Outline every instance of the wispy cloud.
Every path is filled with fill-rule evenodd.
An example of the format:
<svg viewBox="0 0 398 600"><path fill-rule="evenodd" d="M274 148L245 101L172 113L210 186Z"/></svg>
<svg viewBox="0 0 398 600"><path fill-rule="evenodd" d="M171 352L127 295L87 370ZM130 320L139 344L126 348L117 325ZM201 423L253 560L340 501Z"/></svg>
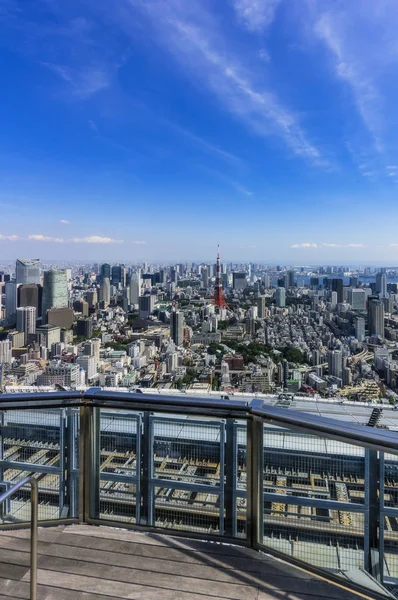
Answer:
<svg viewBox="0 0 398 600"><path fill-rule="evenodd" d="M113 73L102 65L98 64L94 64L84 67L72 68L64 65L42 62L41 64L52 71L67 84L73 96L77 99L86 99L100 91L110 86L113 77Z"/></svg>
<svg viewBox="0 0 398 600"><path fill-rule="evenodd" d="M331 248L359 248L366 247L363 243L348 243L344 244L324 242L320 243L314 243L304 242L302 243L293 244L289 247L294 248L320 248L324 247Z"/></svg>
<svg viewBox="0 0 398 600"><path fill-rule="evenodd" d="M294 244L289 247L293 248L318 248L318 245L315 243L303 242L305 243Z"/></svg>
<svg viewBox="0 0 398 600"><path fill-rule="evenodd" d="M0 240L14 241L18 241L20 239L19 236L15 235L6 235L0 234Z"/></svg>
<svg viewBox="0 0 398 600"><path fill-rule="evenodd" d="M60 222L61 224L65 225L69 225L70 223L70 221L65 219L61 219Z"/></svg>
<svg viewBox="0 0 398 600"><path fill-rule="evenodd" d="M137 245L146 245L146 242L144 241L133 241L130 243Z"/></svg>
<svg viewBox="0 0 398 600"><path fill-rule="evenodd" d="M188 11L185 3L169 0L154 0L142 3L135 0L130 0L131 12L130 18L132 24L137 19L134 10L138 6L149 19L156 33L156 39L167 51L172 53L177 62L183 66L185 73L193 79L196 84L216 97L221 107L239 121L252 132L261 137L275 136L281 139L293 153L309 160L315 165L324 166L327 162L318 147L309 140L296 115L283 104L265 84L254 83L255 76L249 64L241 64L242 58L234 49L230 41L223 33L216 20L211 17L200 3L194 0L190 1ZM120 25L124 30L129 29L131 36L131 27L125 18Z"/></svg>
<svg viewBox="0 0 398 600"><path fill-rule="evenodd" d="M273 22L275 16L275 12L280 0L233 0L233 3L239 22L243 24L249 31L256 32L261 32Z"/></svg>
<svg viewBox="0 0 398 600"><path fill-rule="evenodd" d="M100 244L123 244L124 242L123 240L119 240L108 237L103 237L95 235L91 236L89 236L82 238L72 238L70 241L74 243Z"/></svg>
<svg viewBox="0 0 398 600"><path fill-rule="evenodd" d="M47 242L64 243L65 239L57 237L47 236L40 234L31 234L27 236L28 241Z"/></svg>

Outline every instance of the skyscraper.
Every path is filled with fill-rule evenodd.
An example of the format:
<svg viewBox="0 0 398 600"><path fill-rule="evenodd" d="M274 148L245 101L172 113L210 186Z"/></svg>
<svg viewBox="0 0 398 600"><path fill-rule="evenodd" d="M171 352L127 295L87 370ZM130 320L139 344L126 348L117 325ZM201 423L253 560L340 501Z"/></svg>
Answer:
<svg viewBox="0 0 398 600"><path fill-rule="evenodd" d="M387 288L387 276L385 272L378 272L376 276L376 293L380 295L379 296L380 298L384 298L388 297Z"/></svg>
<svg viewBox="0 0 398 600"><path fill-rule="evenodd" d="M355 322L355 335L359 342L363 342L365 339L365 319L361 317L358 317Z"/></svg>
<svg viewBox="0 0 398 600"><path fill-rule="evenodd" d="M6 308L6 319L8 324L11 325L15 324L16 317L17 299L17 286L15 281L5 283Z"/></svg>
<svg viewBox="0 0 398 600"><path fill-rule="evenodd" d="M285 307L286 303L286 291L284 287L278 287L275 294L276 304L277 307Z"/></svg>
<svg viewBox="0 0 398 600"><path fill-rule="evenodd" d="M353 310L366 310L366 294L364 290L360 289L353 289L349 290L348 299L349 303L352 307Z"/></svg>
<svg viewBox="0 0 398 600"><path fill-rule="evenodd" d="M36 308L28 306L24 307L17 308L16 313L16 324L17 330L24 333L24 343L26 344L28 340L28 335L36 333Z"/></svg>
<svg viewBox="0 0 398 600"><path fill-rule="evenodd" d="M236 290L241 290L246 288L247 286L246 273L244 272L233 272L233 289Z"/></svg>
<svg viewBox="0 0 398 600"><path fill-rule="evenodd" d="M99 295L99 299L100 303L103 302L105 307L109 306L110 300L110 281L108 277L104 277L102 281L100 288Z"/></svg>
<svg viewBox="0 0 398 600"><path fill-rule="evenodd" d="M131 274L130 289L130 300L131 304L135 305L139 305L139 297L141 293L141 274L139 270Z"/></svg>
<svg viewBox="0 0 398 600"><path fill-rule="evenodd" d="M343 279L339 278L335 278L337 279L332 279L332 291L338 292L337 293L337 302L342 304L343 300Z"/></svg>
<svg viewBox="0 0 398 600"><path fill-rule="evenodd" d="M40 284L40 272L41 264L39 259L17 259L16 264L16 284Z"/></svg>
<svg viewBox="0 0 398 600"><path fill-rule="evenodd" d="M339 350L328 350L328 363L329 375L340 378L342 378L342 352Z"/></svg>
<svg viewBox="0 0 398 600"><path fill-rule="evenodd" d="M184 336L184 314L180 311L173 311L170 316L170 335L176 345L179 346L183 344Z"/></svg>
<svg viewBox="0 0 398 600"><path fill-rule="evenodd" d="M100 271L100 275L102 280L106 278L110 280L111 276L111 267L109 264L105 263L106 264L101 265Z"/></svg>
<svg viewBox="0 0 398 600"><path fill-rule="evenodd" d="M125 286L126 272L124 265L118 265L112 267L112 271L111 280L112 285L116 285L121 284L119 285Z"/></svg>
<svg viewBox="0 0 398 600"><path fill-rule="evenodd" d="M384 338L384 305L382 301L377 299L373 299L369 301L368 308L368 327L370 336L374 335Z"/></svg>
<svg viewBox="0 0 398 600"><path fill-rule="evenodd" d="M202 267L201 276L202 280L203 288L207 289L208 288L209 278L209 272L207 267Z"/></svg>
<svg viewBox="0 0 398 600"><path fill-rule="evenodd" d="M264 296L260 296L257 300L258 316L258 318L263 319L265 316L265 298Z"/></svg>
<svg viewBox="0 0 398 600"><path fill-rule="evenodd" d="M35 284L24 284L19 286L18 287L18 307L25 307L32 306L36 308L36 315L41 315L42 297L42 286Z"/></svg>
<svg viewBox="0 0 398 600"><path fill-rule="evenodd" d="M42 319L43 323L47 323L47 311L52 308L63 308L68 307L68 288L67 275L64 270L50 270L44 272L43 285L42 310Z"/></svg>
<svg viewBox="0 0 398 600"><path fill-rule="evenodd" d="M295 276L294 270L288 270L285 275L284 282L285 285L283 286L287 289L292 288L294 285L294 274Z"/></svg>

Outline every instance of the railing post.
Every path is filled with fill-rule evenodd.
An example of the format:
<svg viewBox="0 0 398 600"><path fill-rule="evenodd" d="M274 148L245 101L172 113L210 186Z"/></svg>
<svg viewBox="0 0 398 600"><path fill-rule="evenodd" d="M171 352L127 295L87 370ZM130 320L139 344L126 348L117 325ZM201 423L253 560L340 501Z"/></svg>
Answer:
<svg viewBox="0 0 398 600"><path fill-rule="evenodd" d="M256 547L262 542L262 530L263 513L262 490L263 458L263 426L261 421L254 418L249 418L247 422L247 539L251 547Z"/></svg>
<svg viewBox="0 0 398 600"><path fill-rule="evenodd" d="M100 476L100 450L99 446L100 426L100 409L88 406L82 406L80 409L80 449L79 472L79 520L86 523L90 518L98 518L99 514Z"/></svg>
<svg viewBox="0 0 398 600"><path fill-rule="evenodd" d="M141 518L141 523L149 526L153 526L153 488L152 484L153 474L153 426L151 418L151 413L145 410L143 420L142 454L141 485L140 487L142 495Z"/></svg>
<svg viewBox="0 0 398 600"><path fill-rule="evenodd" d="M237 432L235 423L233 419L227 419L226 424L225 464L225 513L224 534L227 536L237 536L237 513L236 494L237 472Z"/></svg>
<svg viewBox="0 0 398 600"><path fill-rule="evenodd" d="M365 505L364 542L364 569L372 575L375 579L380 580L381 576L379 562L380 564L378 532L380 520L380 512L378 496L378 492L380 488L380 466L377 451L373 450L365 449Z"/></svg>
<svg viewBox="0 0 398 600"><path fill-rule="evenodd" d="M30 585L30 600L37 600L37 573L38 551L38 484L36 479L32 478L30 479L31 493L31 538L30 542L31 562Z"/></svg>

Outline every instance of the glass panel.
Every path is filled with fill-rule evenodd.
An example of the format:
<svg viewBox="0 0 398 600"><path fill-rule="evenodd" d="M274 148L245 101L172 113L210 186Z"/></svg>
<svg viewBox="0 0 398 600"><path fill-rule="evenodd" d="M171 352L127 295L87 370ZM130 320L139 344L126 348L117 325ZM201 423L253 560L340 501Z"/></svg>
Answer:
<svg viewBox="0 0 398 600"><path fill-rule="evenodd" d="M238 537L245 538L247 533L247 516L246 512L247 508L247 427L245 423L235 424L236 430L237 456L237 473L235 485L236 485L237 495L235 504L236 516L236 533ZM231 457L227 456L227 460Z"/></svg>
<svg viewBox="0 0 398 600"><path fill-rule="evenodd" d="M137 522L137 502L140 503L139 486L141 426L141 415L126 411L117 411L101 410L100 431L100 517L109 520L121 521L133 523Z"/></svg>
<svg viewBox="0 0 398 600"><path fill-rule="evenodd" d="M156 526L190 531L218 533L223 533L224 511L224 459L225 423L215 420L168 418L155 416L151 419L153 435L153 474L154 521ZM159 480L167 480L167 485L159 486Z"/></svg>
<svg viewBox="0 0 398 600"><path fill-rule="evenodd" d="M264 429L264 461L263 465L264 523L263 544L313 565L333 571L344 571L361 568L364 564L365 453L363 448L327 439L295 432L266 425ZM335 502L350 503L364 506L362 511L337 510Z"/></svg>
<svg viewBox="0 0 398 600"><path fill-rule="evenodd" d="M76 485L73 494L71 482L76 478L71 467L69 479L66 467L69 451L71 451L71 465L77 461L73 458L74 448L68 444L66 411L61 409L12 410L1 412L0 443L0 489L4 491L25 477L33 476L38 480L39 498L39 520L57 519L73 516L77 510ZM27 485L16 492L0 509L2 522L27 522L30 518L30 486ZM78 436L78 422L76 422L76 436Z"/></svg>

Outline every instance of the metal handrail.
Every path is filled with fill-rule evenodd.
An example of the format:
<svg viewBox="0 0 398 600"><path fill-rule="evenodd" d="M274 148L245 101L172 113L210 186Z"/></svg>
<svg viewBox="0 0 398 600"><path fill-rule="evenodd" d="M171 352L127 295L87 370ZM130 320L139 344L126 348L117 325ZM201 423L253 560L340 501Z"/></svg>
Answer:
<svg viewBox="0 0 398 600"><path fill-rule="evenodd" d="M31 565L30 588L30 600L37 600L37 569L38 547L38 486L37 479L32 476L30 476L23 479L8 489L7 491L0 495L0 505L15 493L18 489L30 483L31 489L31 539L30 543Z"/></svg>

